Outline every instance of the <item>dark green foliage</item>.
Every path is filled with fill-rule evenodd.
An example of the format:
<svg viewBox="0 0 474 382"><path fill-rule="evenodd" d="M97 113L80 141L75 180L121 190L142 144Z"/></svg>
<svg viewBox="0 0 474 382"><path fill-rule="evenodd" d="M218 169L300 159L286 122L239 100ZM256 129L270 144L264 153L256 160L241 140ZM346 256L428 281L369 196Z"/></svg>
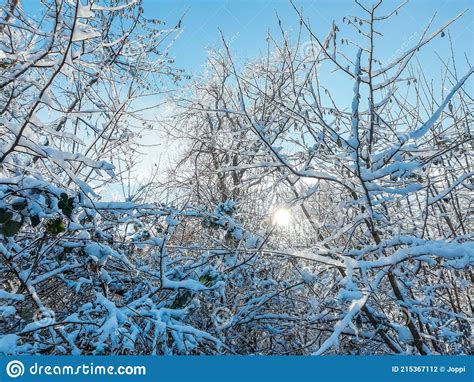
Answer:
<svg viewBox="0 0 474 382"><path fill-rule="evenodd" d="M60 218L56 218L48 221L45 226L46 230L47 233L54 236L58 235L60 233L65 231L65 225L62 219Z"/></svg>
<svg viewBox="0 0 474 382"><path fill-rule="evenodd" d="M172 309L181 309L188 305L191 300L192 300L193 295L189 290L185 290L183 291L179 291L176 297L171 306Z"/></svg>
<svg viewBox="0 0 474 382"><path fill-rule="evenodd" d="M63 214L69 218L71 218L72 213L74 209L74 199L69 197L66 193L62 193L61 192L59 201L58 206L63 213Z"/></svg>
<svg viewBox="0 0 474 382"><path fill-rule="evenodd" d="M9 237L13 236L18 233L22 225L22 222L20 221L8 220L8 221L2 224L0 229L0 233L1 233L5 236Z"/></svg>
<svg viewBox="0 0 474 382"><path fill-rule="evenodd" d="M0 209L0 224L2 224L8 222L13 217L13 213L8 211L4 209Z"/></svg>

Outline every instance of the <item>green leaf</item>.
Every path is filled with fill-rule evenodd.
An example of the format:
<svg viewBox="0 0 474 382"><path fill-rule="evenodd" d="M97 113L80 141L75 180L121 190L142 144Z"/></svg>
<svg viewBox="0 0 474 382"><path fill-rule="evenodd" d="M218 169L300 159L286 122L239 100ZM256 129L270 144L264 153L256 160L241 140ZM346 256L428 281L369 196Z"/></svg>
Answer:
<svg viewBox="0 0 474 382"><path fill-rule="evenodd" d="M61 193L60 195L60 199L58 205L59 209L60 208L64 215L70 218L74 209L74 199L69 197L66 193Z"/></svg>
<svg viewBox="0 0 474 382"><path fill-rule="evenodd" d="M27 206L27 202L26 199L21 199L17 200L12 203L12 207L15 211L19 211L23 209Z"/></svg>
<svg viewBox="0 0 474 382"><path fill-rule="evenodd" d="M2 225L0 231L4 236L10 237L15 235L20 229L22 225L22 222L10 220Z"/></svg>
<svg viewBox="0 0 474 382"><path fill-rule="evenodd" d="M34 227L38 226L40 224L41 220L37 215L33 216L30 216L31 225Z"/></svg>
<svg viewBox="0 0 474 382"><path fill-rule="evenodd" d="M4 209L1 209L0 212L0 224L2 224L8 222L13 217L13 213L8 211Z"/></svg>
<svg viewBox="0 0 474 382"><path fill-rule="evenodd" d="M191 292L187 290L183 291L179 291L178 294L170 308L173 309L181 309L185 307L192 299L193 296Z"/></svg>
<svg viewBox="0 0 474 382"><path fill-rule="evenodd" d="M215 278L212 276L208 274L205 274L200 276L199 281L202 284L208 287L209 287L214 284Z"/></svg>
<svg viewBox="0 0 474 382"><path fill-rule="evenodd" d="M65 225L61 218L56 218L51 220L50 220L46 223L45 227L47 233L55 236L59 234L60 233L65 231Z"/></svg>

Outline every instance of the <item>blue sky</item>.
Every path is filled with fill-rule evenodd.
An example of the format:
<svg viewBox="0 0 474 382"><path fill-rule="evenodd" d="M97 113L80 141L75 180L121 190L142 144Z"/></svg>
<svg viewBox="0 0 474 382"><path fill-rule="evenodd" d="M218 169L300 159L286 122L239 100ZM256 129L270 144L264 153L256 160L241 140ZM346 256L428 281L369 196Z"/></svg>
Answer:
<svg viewBox="0 0 474 382"><path fill-rule="evenodd" d="M268 31L276 37L279 33L276 12L282 21L284 30L290 33L299 30L299 19L289 0L142 0L146 16L161 19L172 27L185 14L182 24L184 29L182 34L172 47L171 53L176 60L176 66L185 69L187 73L199 75L203 71L207 56L206 48L216 48L221 47L219 29L223 32L235 61L240 64L255 58L266 51L266 37ZM383 63L387 63L417 43L423 30L435 12L436 16L430 31L435 31L447 21L463 11L468 10L463 18L450 26L449 31L455 48L458 76L462 76L470 68L466 58L473 64L474 10L468 9L474 5L472 0L412 0L399 11L397 16L384 23L381 29L383 36L376 42L376 55ZM334 20L346 38L358 38L353 31L342 23L343 16L363 16L362 11L353 0L295 0L296 6L304 11L305 16L310 19L315 32L320 37L326 36ZM449 40L438 36L417 54L427 77L437 83L442 65L436 54L444 58L450 58ZM331 83L331 89L337 103L349 107L352 97L352 82L342 75L327 72L328 79ZM166 162L171 150L167 150L158 136L148 136L147 140L156 142L160 147L148 150L148 159L143 162L143 166L148 166L150 159L159 157ZM403 0L384 0L381 10L391 11L403 2ZM473 80L465 84L471 95ZM374 0L359 0L364 4L371 4ZM354 47L354 58L357 51Z"/></svg>
<svg viewBox="0 0 474 382"><path fill-rule="evenodd" d="M145 15L162 19L172 26L186 12L183 23L184 31L172 49L178 66L192 73L199 73L206 58L206 51L202 48L219 46L219 28L223 31L234 55L242 61L255 57L265 49L265 39L267 31L276 32L278 27L275 11L283 21L284 29L289 32L298 30L299 21L296 13L288 0L144 0ZM410 0L391 21L385 22L382 28L383 38L377 45L377 51L382 61L387 60L393 56L394 52L406 50L427 24L433 14L437 13L432 30L459 13L473 6L472 0ZM349 15L362 15L360 8L351 0L295 0L297 7L303 9L304 13L310 20L319 36L325 36L334 20L338 26L342 26L342 17ZM468 10L464 17L449 28L456 48L455 54L459 61L460 69L469 67L464 58L465 52L472 61L473 50L474 21L473 10ZM434 42L421 53L429 69L440 67L434 52L446 57L449 53L448 38L436 38ZM390 10L401 4L403 0L388 0L383 3L382 9ZM361 0L363 4L370 4L374 1Z"/></svg>
<svg viewBox="0 0 474 382"><path fill-rule="evenodd" d="M184 14L183 32L170 50L178 68L183 68L188 74L200 74L203 70L207 55L206 48L219 48L220 42L219 28L223 32L236 62L243 63L258 56L266 50L266 36L268 31L275 36L279 34L276 12L282 21L284 30L291 34L299 29L299 19L289 0L142 0L146 17L160 19L173 27ZM376 56L385 64L417 42L422 31L433 15L437 14L430 31L433 31L464 10L468 10L462 19L448 28L454 44L458 73L461 77L468 69L467 57L472 66L474 62L474 13L473 0L412 0L399 11L398 15L383 24L381 30L383 37L378 39L376 45ZM351 0L295 0L296 6L304 11L305 16L310 20L316 34L320 37L326 36L334 20L341 30L340 37L351 38L359 38L355 32L342 23L343 16L363 16L361 9ZM444 58L450 58L449 40L438 36L427 46L422 49L417 55L424 68L425 74L436 83L439 78L442 65L435 53ZM143 149L145 159L141 164L140 172L144 172L161 158L165 161L172 151L157 134L146 136L147 143L160 145ZM327 72L336 101L349 107L352 96L352 82L333 73ZM404 0L384 0L381 11L390 11L401 4ZM22 0L22 5L36 9L38 3ZM472 94L473 80L466 83L466 90ZM359 0L364 4L371 4L376 0ZM156 118L160 117L160 110L155 110ZM355 58L356 47L353 54Z"/></svg>

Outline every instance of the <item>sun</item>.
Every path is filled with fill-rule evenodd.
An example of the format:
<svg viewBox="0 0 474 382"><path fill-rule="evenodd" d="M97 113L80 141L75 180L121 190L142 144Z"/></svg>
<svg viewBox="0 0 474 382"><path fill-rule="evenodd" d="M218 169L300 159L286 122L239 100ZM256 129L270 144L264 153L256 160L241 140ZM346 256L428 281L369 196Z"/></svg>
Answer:
<svg viewBox="0 0 474 382"><path fill-rule="evenodd" d="M287 226L291 223L292 219L292 215L290 210L286 208L278 208L273 214L273 223L278 226L283 227Z"/></svg>

